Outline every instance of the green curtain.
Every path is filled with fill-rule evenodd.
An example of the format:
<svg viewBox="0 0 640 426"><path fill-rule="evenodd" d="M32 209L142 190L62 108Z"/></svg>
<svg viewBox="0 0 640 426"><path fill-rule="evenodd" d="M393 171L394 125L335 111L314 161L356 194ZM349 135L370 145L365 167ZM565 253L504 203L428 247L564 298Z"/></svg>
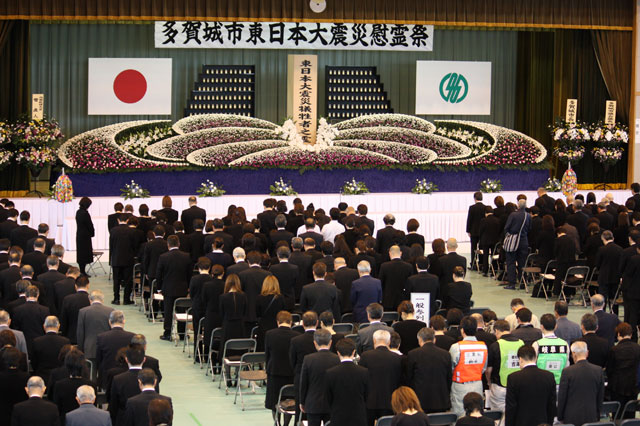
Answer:
<svg viewBox="0 0 640 426"><path fill-rule="evenodd" d="M324 67L328 65L339 66L376 66L395 113L415 114L415 60L467 60L492 62L492 101L491 116L457 116L458 119L480 120L513 128L515 120L517 32L507 31L437 30L434 40L434 51L427 53L409 53L374 51L338 51L252 50L204 49L154 49L152 24L90 24L34 23L31 27L31 82L34 92L45 93L45 111L59 120L66 135L72 136L90 129L126 120L168 118L164 116L87 116L87 71L88 57L173 57L173 103L171 121L182 118L187 98L203 64L243 64L256 66L256 116L274 122L282 122L286 115L287 54L310 53L319 55L319 110L321 115L325 115ZM425 118L452 118L451 115Z"/></svg>

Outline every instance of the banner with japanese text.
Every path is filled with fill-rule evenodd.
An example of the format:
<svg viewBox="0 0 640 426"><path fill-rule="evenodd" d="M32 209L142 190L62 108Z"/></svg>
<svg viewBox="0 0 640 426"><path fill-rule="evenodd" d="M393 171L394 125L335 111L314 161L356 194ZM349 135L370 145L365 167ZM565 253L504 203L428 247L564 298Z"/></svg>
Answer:
<svg viewBox="0 0 640 426"><path fill-rule="evenodd" d="M155 48L234 48L257 49L372 50L407 51L433 51L434 26L428 25L327 23L269 22L246 22L156 21L154 35Z"/></svg>

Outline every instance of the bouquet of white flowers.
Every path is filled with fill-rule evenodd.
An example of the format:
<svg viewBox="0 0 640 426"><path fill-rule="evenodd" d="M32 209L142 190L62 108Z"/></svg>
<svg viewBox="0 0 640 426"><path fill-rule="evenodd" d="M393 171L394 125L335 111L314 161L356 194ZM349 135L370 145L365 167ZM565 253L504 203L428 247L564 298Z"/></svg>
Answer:
<svg viewBox="0 0 640 426"><path fill-rule="evenodd" d="M201 197L218 197L224 195L226 192L221 185L214 183L207 179L206 182L202 182L200 186L195 192Z"/></svg>
<svg viewBox="0 0 640 426"><path fill-rule="evenodd" d="M416 179L416 184L411 190L412 193L419 194L430 194L433 192L438 191L438 187L432 182L427 182L425 177L422 180Z"/></svg>
<svg viewBox="0 0 640 426"><path fill-rule="evenodd" d="M502 189L502 184L500 180L496 180L488 178L484 180L483 180L480 185L480 191L484 193L496 193L501 191Z"/></svg>
<svg viewBox="0 0 640 426"><path fill-rule="evenodd" d="M121 188L122 195L125 200L129 199L142 198L150 198L150 194L149 191L143 188L132 180L130 184L126 184L124 188Z"/></svg>
<svg viewBox="0 0 640 426"><path fill-rule="evenodd" d="M544 185L544 188L549 192L560 192L562 188L562 185L560 181L556 178L548 178Z"/></svg>
<svg viewBox="0 0 640 426"><path fill-rule="evenodd" d="M352 180L345 182L341 189L341 194L346 195L350 195L365 194L370 192L365 183L361 181L357 181L353 177Z"/></svg>
<svg viewBox="0 0 640 426"><path fill-rule="evenodd" d="M298 195L291 184L291 182L285 183L281 177L280 179L275 181L274 184L270 185L270 195L285 195L283 196L292 195Z"/></svg>

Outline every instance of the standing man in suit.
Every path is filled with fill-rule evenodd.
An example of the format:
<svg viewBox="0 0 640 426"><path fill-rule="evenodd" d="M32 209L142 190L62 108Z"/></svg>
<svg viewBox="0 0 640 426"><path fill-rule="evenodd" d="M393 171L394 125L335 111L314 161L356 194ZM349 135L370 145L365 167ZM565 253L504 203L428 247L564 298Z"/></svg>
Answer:
<svg viewBox="0 0 640 426"><path fill-rule="evenodd" d="M42 378L38 376L33 376L27 381L26 391L29 396L28 400L15 405L13 409L11 426L32 426L37 425L58 426L60 420L57 406L51 402L42 399L46 389L45 383Z"/></svg>
<svg viewBox="0 0 640 426"><path fill-rule="evenodd" d="M619 262L622 256L623 248L614 242L614 237L612 232L607 230L602 233L601 238L603 246L599 247L596 256L596 263L595 265L598 269L598 293L602 295L608 300L614 297L620 283L620 275Z"/></svg>
<svg viewBox="0 0 640 426"><path fill-rule="evenodd" d="M35 229L29 227L30 217L30 212L25 210L20 213L19 219L20 221L20 225L13 229L10 233L10 239L13 246L19 246L25 251L27 247L27 242L32 238L37 237L38 233Z"/></svg>
<svg viewBox="0 0 640 426"><path fill-rule="evenodd" d="M112 423L118 426L124 425L125 413L128 399L140 393L140 387L138 381L138 376L141 371L145 358L145 354L143 348L139 345L128 345L125 358L128 366L128 370L115 376L112 381L109 396L109 410L111 417Z"/></svg>
<svg viewBox="0 0 640 426"><path fill-rule="evenodd" d="M466 275L466 259L462 256L456 253L458 246L457 240L454 238L449 238L446 243L447 250L447 254L439 258L443 273L440 279L440 297L442 301L446 296L446 287L452 278L453 274L453 269L457 266L463 267Z"/></svg>
<svg viewBox="0 0 640 426"><path fill-rule="evenodd" d="M480 222L485 216L485 206L482 202L483 197L482 192L478 191L474 193L474 204L469 207L468 212L466 226L466 231L471 241L471 264L470 268L473 270L478 270L478 265L474 264L475 254L476 250L477 250L480 237Z"/></svg>
<svg viewBox="0 0 640 426"><path fill-rule="evenodd" d="M359 278L358 270L347 267L346 260L342 257L338 257L334 259L334 273L335 285L341 294L340 308L342 313L352 312L351 293L352 283Z"/></svg>
<svg viewBox="0 0 640 426"><path fill-rule="evenodd" d="M301 291L303 286L312 282L313 282L312 268L313 260L303 252L304 243L301 237L294 237L291 242L292 250L289 260L289 262L299 267L299 278L296 290L296 300L300 300Z"/></svg>
<svg viewBox="0 0 640 426"><path fill-rule="evenodd" d="M588 352L587 361L602 368L605 369L609 354L609 342L605 339L595 334L598 327L598 321L595 315L590 313L582 315L581 322L581 327L583 335L578 341L586 342Z"/></svg>
<svg viewBox="0 0 640 426"><path fill-rule="evenodd" d="M329 283L324 280L326 273L326 265L320 261L314 264L312 269L315 282L303 287L300 300L300 308L304 311L311 310L319 314L325 311L332 311L334 318L340 318L340 311L338 294L335 285Z"/></svg>
<svg viewBox="0 0 640 426"><path fill-rule="evenodd" d="M370 392L369 387L371 374L363 366L354 364L354 358L356 354L355 345L348 339L342 339L336 345L340 364L327 370L326 377L326 394L330 412L331 423L336 425L367 426L366 415Z"/></svg>
<svg viewBox="0 0 640 426"><path fill-rule="evenodd" d="M37 229L38 235L35 237L30 239L27 243L27 248L25 251L26 253L34 251L34 243L37 238L42 238L45 242L45 252L44 252L47 256L51 255L51 249L55 243L54 239L47 238L49 231L49 226L45 223L39 224Z"/></svg>
<svg viewBox="0 0 640 426"><path fill-rule="evenodd" d="M66 276L58 271L59 261L56 256L48 256L46 259L47 272L40 273L37 278L43 287L46 295L46 304L54 314L58 315L61 309L61 303L58 303L56 295L56 283L65 280ZM79 276L79 269L78 274Z"/></svg>
<svg viewBox="0 0 640 426"><path fill-rule="evenodd" d="M379 253L386 257L387 256L392 245L397 244L403 239L405 235L403 231L395 229L393 226L395 223L395 217L391 214L386 214L383 219L383 222L385 226L376 233L376 239L378 246L377 248Z"/></svg>
<svg viewBox="0 0 640 426"><path fill-rule="evenodd" d="M9 253L8 264L9 262L9 267L1 271L0 272L0 282L2 294L2 298L3 306L7 306L9 303L18 298L18 294L15 287L16 282L21 279L20 267L22 254L12 248Z"/></svg>
<svg viewBox="0 0 640 426"><path fill-rule="evenodd" d="M378 418L384 416L393 414L391 406L391 393L400 386L402 378L402 357L397 354L390 351L389 346L391 337L389 332L385 330L377 330L373 335L373 339L374 349L365 352L361 354L359 365L368 369L368 379L370 386L366 402L368 426L373 426Z"/></svg>
<svg viewBox="0 0 640 426"><path fill-rule="evenodd" d="M45 335L42 325L50 313L48 308L39 304L38 301L39 291L36 286L29 286L26 291L26 302L14 310L13 317L13 321L15 328L23 332L25 337L29 354L32 354L32 346L34 338Z"/></svg>
<svg viewBox="0 0 640 426"><path fill-rule="evenodd" d="M84 308L90 306L89 293L89 279L85 276L81 276L76 280L75 287L76 292L65 297L62 303L61 310L61 321L62 333L69 338L72 344L76 344L77 342L78 319L79 311Z"/></svg>
<svg viewBox="0 0 640 426"><path fill-rule="evenodd" d="M574 364L563 370L558 392L558 406L557 417L560 422L567 424L581 425L585 423L594 423L600 421L600 408L602 404L604 395L604 377L602 368L587 362L588 351L586 343L578 341L571 344L571 354Z"/></svg>
<svg viewBox="0 0 640 426"><path fill-rule="evenodd" d="M436 301L439 297L440 287L438 276L428 273L429 263L428 258L421 256L415 260L417 274L411 275L407 280L405 287L407 298L411 298L411 293L430 293L430 312L429 316L433 316L436 311Z"/></svg>
<svg viewBox="0 0 640 426"><path fill-rule="evenodd" d="M63 336L58 335L60 324L58 318L54 316L48 316L45 320L43 326L46 335L35 338L33 344L31 362L35 375L42 377L47 382L51 370L60 366L59 357L60 348L70 343L69 339ZM52 388L53 384L49 383Z"/></svg>
<svg viewBox="0 0 640 426"><path fill-rule="evenodd" d="M98 378L99 384L103 384L106 372L117 365L116 356L118 350L129 345L134 334L124 330L125 321L125 317L123 312L119 310L113 310L109 316L109 324L111 329L97 335L96 346L96 356L98 372Z"/></svg>
<svg viewBox="0 0 640 426"><path fill-rule="evenodd" d="M135 303L131 301L132 281L132 269L134 262L135 252L134 229L129 227L126 222L128 217L124 214L120 214L117 219L118 223L110 232L109 245L111 249L110 255L113 272L113 291L114 297L111 303L115 305L120 305L120 287L122 282L124 289L123 304L126 305Z"/></svg>
<svg viewBox="0 0 640 426"><path fill-rule="evenodd" d="M83 385L78 388L76 392L76 401L80 404L78 408L67 413L65 418L66 426L85 426L89 425L94 426L111 426L112 424L110 416L108 412L98 408L94 405L96 398L94 387L87 385Z"/></svg>
<svg viewBox="0 0 640 426"><path fill-rule="evenodd" d="M156 390L156 385L157 379L153 370L144 367L137 375L138 384L140 389L140 393L129 398L126 403L123 426L130 426L145 425L149 424L148 411L148 406L151 401L156 399L165 400L172 406L171 398L160 394Z"/></svg>
<svg viewBox="0 0 640 426"><path fill-rule="evenodd" d="M536 365L536 353L532 346L526 345L519 348L517 354L520 366L520 371L510 374L507 380L507 386L505 410L505 426L536 426L542 423L552 424L556 413L556 384L552 373L539 369Z"/></svg>
<svg viewBox="0 0 640 426"><path fill-rule="evenodd" d="M358 273L360 278L352 282L350 293L351 304L353 307L354 321L361 323L367 321L367 316L366 309L371 303L382 303L382 290L381 281L370 276L371 270L370 264L366 261L360 261L357 266Z"/></svg>
<svg viewBox="0 0 640 426"><path fill-rule="evenodd" d="M78 348L83 351L87 359L91 360L96 368L97 364L96 360L97 356L97 336L111 329L109 320L111 312L115 309L104 305L104 294L99 290L95 290L90 293L89 298L90 305L81 309L78 313L76 336L77 340Z"/></svg>
<svg viewBox="0 0 640 426"><path fill-rule="evenodd" d="M250 267L246 261L246 257L245 250L241 247L235 247L232 252L232 256L235 263L227 268L225 272L227 276L233 274L239 275L243 271Z"/></svg>
<svg viewBox="0 0 640 426"><path fill-rule="evenodd" d="M489 255L499 240L502 232L502 228L500 218L495 215L491 206L485 206L485 217L480 221L479 230L480 234L479 239L479 247L482 252L481 257L480 255L483 276L488 276L488 272L490 263L489 259Z"/></svg>
<svg viewBox="0 0 640 426"><path fill-rule="evenodd" d="M154 235L154 239L146 243L145 246L143 256L143 268L149 283L151 283L156 277L158 260L161 254L166 253L168 249L167 243L164 239L164 235L165 231L163 226L159 225L156 225L153 230Z"/></svg>
<svg viewBox="0 0 640 426"><path fill-rule="evenodd" d="M555 200L547 194L546 188L540 187L537 191L538 198L535 201L535 206L540 209L540 216L549 215L553 214L555 207Z"/></svg>
<svg viewBox="0 0 640 426"><path fill-rule="evenodd" d="M193 222L193 230L191 233L187 233L187 239L189 246L191 258L194 264L198 261L199 257L203 257L205 252L203 246L205 237L203 233L204 225L204 221L200 219L195 219Z"/></svg>
<svg viewBox="0 0 640 426"><path fill-rule="evenodd" d="M16 348L20 350L22 353L26 354L28 353L27 349L26 340L24 335L22 331L13 329L10 328L11 320L10 316L8 312L4 310L0 310L0 332L6 330L11 331L14 335L16 339Z"/></svg>
<svg viewBox="0 0 640 426"><path fill-rule="evenodd" d="M14 208L10 208L8 211L8 217L6 221L0 222L0 238L6 239L10 239L10 235L12 230L18 227L17 219L18 221L19 212Z"/></svg>
<svg viewBox="0 0 640 426"><path fill-rule="evenodd" d="M277 278L280 287L280 291L284 298L285 305L285 309L291 311L294 309L295 301L295 290L298 286L299 274L299 267L289 262L290 255L291 253L288 247L283 246L278 248L276 252L278 260L278 263L270 266L269 271L272 274Z"/></svg>
<svg viewBox="0 0 640 426"><path fill-rule="evenodd" d="M385 309L390 311L395 310L402 300L406 299L405 289L406 281L413 273L413 267L408 263L402 260L402 251L398 245L392 245L388 251L390 260L381 265L379 273L379 279L381 280L383 292L383 305Z"/></svg>
<svg viewBox="0 0 640 426"><path fill-rule="evenodd" d="M269 198L263 201L264 212L258 214L257 218L260 222L260 232L268 236L271 230L276 229L275 222L275 217L277 216L277 212L274 210L275 204L275 199Z"/></svg>
<svg viewBox="0 0 640 426"><path fill-rule="evenodd" d="M190 234L194 232L194 221L197 219L201 220L204 223L206 220L206 211L203 209L197 206L197 197L191 195L188 199L189 208L182 211L181 216L181 221L184 226L186 234Z"/></svg>
<svg viewBox="0 0 640 426"><path fill-rule="evenodd" d="M521 275L525 265L529 249L528 236L531 225L531 217L526 211L526 197L519 195L518 204L518 210L510 214L505 225L505 233L519 235L519 242L514 252L506 252L506 262L508 285L504 288L515 290L516 283Z"/></svg>
<svg viewBox="0 0 640 426"><path fill-rule="evenodd" d="M124 207L122 203L118 202L114 204L114 213L108 215L108 219L107 223L109 232L116 226L118 225L118 216L122 214L124 214Z"/></svg>
<svg viewBox="0 0 640 426"><path fill-rule="evenodd" d="M330 411L330 407L327 401L326 384L326 374L328 369L340 364L340 360L338 356L330 351L331 339L331 335L329 331L321 329L314 332L314 345L317 352L305 356L302 367L300 382L300 408L302 412L306 413L309 426L320 426L322 422L326 423L329 419Z"/></svg>
<svg viewBox="0 0 640 426"><path fill-rule="evenodd" d="M276 229L270 231L269 236L269 252L273 254L275 252L275 248L278 242L285 241L290 248L291 240L295 235L291 232L287 231L286 229L287 220L285 214L278 214L275 219L275 223Z"/></svg>
<svg viewBox="0 0 640 426"><path fill-rule="evenodd" d="M179 250L179 240L177 236L173 235L167 238L168 252L161 254L158 260L156 279L158 284L158 291L163 293L164 299L164 333L160 338L167 341L171 339L171 327L173 319L173 306L176 299L187 296L192 269L190 255Z"/></svg>
<svg viewBox="0 0 640 426"><path fill-rule="evenodd" d="M364 328L362 328L358 331L357 344L358 353L362 354L363 353L374 348L373 335L377 330L384 330L390 333L394 330L390 327L381 321L384 312L382 305L375 303L369 304L366 309L367 317L370 325Z"/></svg>
<svg viewBox="0 0 640 426"><path fill-rule="evenodd" d="M324 240L323 235L319 231L321 230L317 226L315 219L313 217L305 219L305 223L304 226L306 231L297 235L304 240L311 238L315 244L315 248L319 248Z"/></svg>
<svg viewBox="0 0 640 426"><path fill-rule="evenodd" d="M610 346L613 346L616 339L616 328L619 323L620 325L620 320L618 316L604 311L605 303L605 297L599 294L591 297L591 306L594 314L598 321L598 327L596 333L599 336L604 338L608 341Z"/></svg>
<svg viewBox="0 0 640 426"><path fill-rule="evenodd" d="M278 401L279 392L282 386L294 383L294 370L289 359L289 355L292 339L300 335L291 329L292 317L290 313L286 311L281 311L276 315L277 328L267 331L265 335L265 354L267 378L267 389L265 399L265 407L275 413L276 404L280 401ZM285 424L289 420L285 417Z"/></svg>
<svg viewBox="0 0 640 426"><path fill-rule="evenodd" d="M247 324L247 329L251 329L257 321L256 301L262 290L262 286L264 281L267 276L271 275L271 273L261 268L262 255L256 251L250 251L247 256L249 267L238 274L242 285L243 290L247 296L248 303L246 320Z"/></svg>
<svg viewBox="0 0 640 426"><path fill-rule="evenodd" d="M296 415L294 424L297 424L300 416L300 376L304 359L307 355L315 352L316 350L314 343L314 336L318 323L318 315L312 311L307 311L302 316L302 324L304 329L304 333L291 339L289 354L289 359L294 371L294 383L296 399Z"/></svg>
<svg viewBox="0 0 640 426"><path fill-rule="evenodd" d="M609 400L618 401L623 408L628 401L636 399L638 394L637 379L637 373L640 362L640 346L632 338L633 331L631 327L628 323L624 322L616 326L616 334L618 343L610 350L606 368L608 383Z"/></svg>
<svg viewBox="0 0 640 426"><path fill-rule="evenodd" d="M34 276L38 276L44 272L47 256L45 253L46 243L44 239L40 238L36 238L34 244L34 250L30 252L23 255L22 260L22 265L29 265L33 268Z"/></svg>

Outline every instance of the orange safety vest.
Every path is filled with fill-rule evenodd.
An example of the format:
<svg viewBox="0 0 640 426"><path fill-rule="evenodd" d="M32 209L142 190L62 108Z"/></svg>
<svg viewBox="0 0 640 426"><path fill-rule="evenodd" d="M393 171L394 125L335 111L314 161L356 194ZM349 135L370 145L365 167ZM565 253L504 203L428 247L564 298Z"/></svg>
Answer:
<svg viewBox="0 0 640 426"><path fill-rule="evenodd" d="M486 345L482 342L478 341L463 341L458 342L460 353L459 360L453 371L453 382L460 383L464 383L477 381L481 381L483 368L487 359L488 353Z"/></svg>

